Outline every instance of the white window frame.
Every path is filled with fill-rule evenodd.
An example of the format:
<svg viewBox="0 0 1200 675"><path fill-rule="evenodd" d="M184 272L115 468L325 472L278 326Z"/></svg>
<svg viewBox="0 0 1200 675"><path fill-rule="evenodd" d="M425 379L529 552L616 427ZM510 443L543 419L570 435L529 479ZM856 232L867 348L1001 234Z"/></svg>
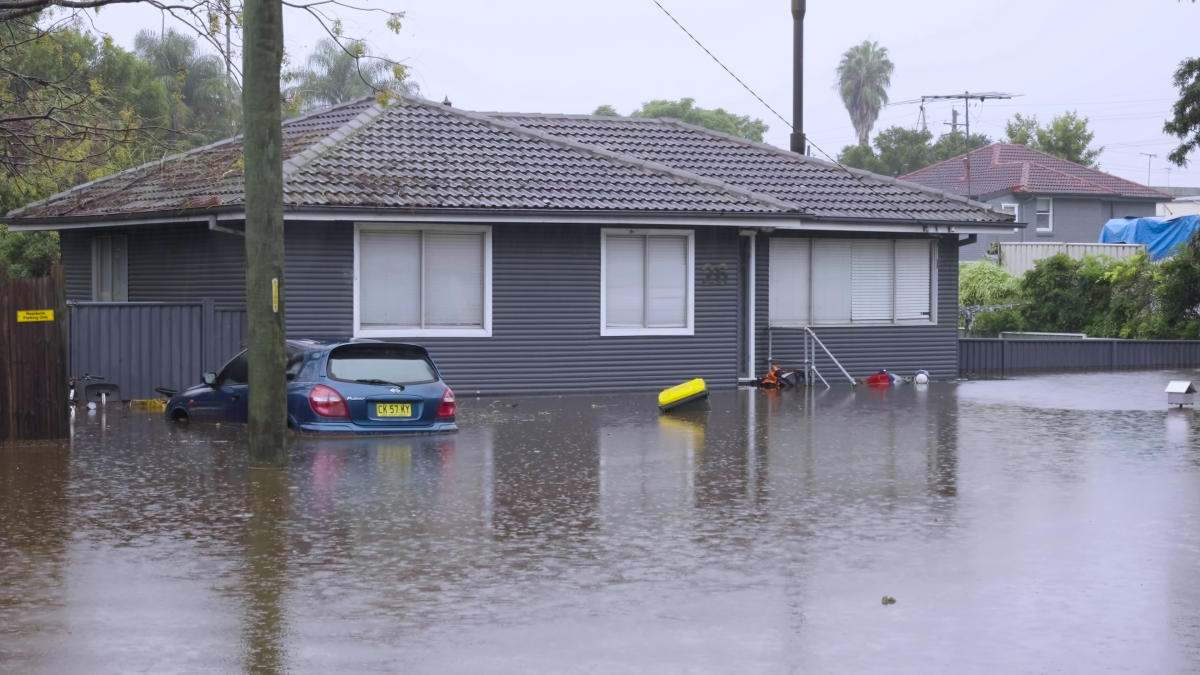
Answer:
<svg viewBox="0 0 1200 675"><path fill-rule="evenodd" d="M1034 203L1035 215L1033 223L1036 229L1036 232L1046 234L1053 233L1053 224L1054 200L1050 197L1036 197ZM1047 214L1047 227L1038 226L1038 216L1043 213ZM1047 211L1042 211L1039 207L1042 200L1047 201Z"/></svg>
<svg viewBox="0 0 1200 675"><path fill-rule="evenodd" d="M791 289L791 291L802 290L807 294L807 317L800 320L780 319L773 314L769 314L769 326L775 328L799 328L803 327L826 328L838 328L847 327L858 328L886 326L919 326L936 325L938 321L938 271L939 249L937 239L918 239L929 243L929 317L920 319L896 319L897 267L895 257L896 242L903 240L894 238L885 239L892 243L892 319L887 321L875 320L871 321L827 323L814 323L813 319L815 308L813 284L814 257L817 247L813 244L820 241L838 241L852 243L860 239L830 239L813 237L807 239L807 265L808 273L805 281L806 287L802 289ZM782 291L769 283L768 295ZM769 259L768 265L776 265L778 260L773 254ZM771 242L778 241L779 237L772 237ZM774 303L768 302L768 306L773 307Z"/></svg>
<svg viewBox="0 0 1200 675"><path fill-rule="evenodd" d="M695 255L694 230L680 229L656 229L602 228L600 239L600 336L694 336ZM607 242L609 236L669 236L686 238L686 325L682 327L651 327L645 328L611 327L607 326Z"/></svg>
<svg viewBox="0 0 1200 675"><path fill-rule="evenodd" d="M359 222L354 225L353 302L353 332L355 337L445 337L486 338L492 336L492 277L493 263L492 228L488 226L465 226L445 224L422 224ZM381 329L365 329L361 328L360 305L361 262L360 249L360 233L364 231L396 231L458 234L483 233L483 328L408 328L400 327Z"/></svg>
<svg viewBox="0 0 1200 675"><path fill-rule="evenodd" d="M1015 202L1004 202L999 204L1001 213L1007 213L1014 216L1014 221L1019 222L1019 204Z"/></svg>

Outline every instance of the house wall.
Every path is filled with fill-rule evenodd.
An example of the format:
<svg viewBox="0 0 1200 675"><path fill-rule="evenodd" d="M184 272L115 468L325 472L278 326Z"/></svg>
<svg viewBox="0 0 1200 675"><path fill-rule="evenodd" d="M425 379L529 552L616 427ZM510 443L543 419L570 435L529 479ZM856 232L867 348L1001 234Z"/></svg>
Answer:
<svg viewBox="0 0 1200 675"><path fill-rule="evenodd" d="M911 375L917 369L927 370L935 379L949 379L957 376L957 325L958 249L956 237L939 237L937 268L937 323L923 326L899 326L814 327L815 333L853 377L862 377L884 369L904 375ZM770 333L770 351L776 364L796 366L803 360L803 332L797 329L775 328ZM769 292L765 261L769 261L769 246L761 246L758 251L760 267L757 291L763 319L759 321L759 372L765 371L768 359L766 306ZM839 370L818 349L817 366L829 383L846 382Z"/></svg>
<svg viewBox="0 0 1200 675"><path fill-rule="evenodd" d="M1155 215L1156 204L1150 201L1116 200L1058 197L1053 198L1053 232L1048 234L1038 233L1033 222L1036 209L1036 196L1008 194L986 200L997 211L1003 203L1017 203L1019 207L1018 222L1027 223L1026 228L1008 234L979 235L977 243L963 247L960 253L961 260L965 262L982 259L992 242L1061 242L1094 243L1099 241L1099 234L1104 223L1113 218L1128 216L1138 217Z"/></svg>
<svg viewBox="0 0 1200 675"><path fill-rule="evenodd" d="M739 285L739 234L735 228L695 228L695 328L693 336L600 336L600 227L568 225L494 225L493 230L493 322L491 338L422 338L414 340L429 348L450 384L462 395L528 392L661 389L695 377L703 377L713 389L734 386L743 356L738 347ZM130 301L171 301L212 297L219 309L244 306L244 239L186 224L160 230L129 229ZM353 334L353 224L341 223L291 223L287 225L285 306L289 336L349 336ZM941 240L938 253L938 324L934 326L891 326L818 329L818 334L852 373L859 377L883 368L907 372L923 367L938 377L954 377L956 365L957 248L952 237ZM765 372L768 357L769 235L758 234L756 242L756 376ZM64 231L63 250L70 299L90 300L90 232ZM777 362L800 356L800 334L777 330L773 343ZM724 267L725 275L705 275L705 266ZM828 377L836 370L826 363L821 370Z"/></svg>
<svg viewBox="0 0 1200 675"><path fill-rule="evenodd" d="M179 224L159 227L142 227L105 230L103 234L124 234L128 242L128 300L132 302L165 301L174 302L213 298L218 309L231 309L245 306L245 272L244 239L235 235L210 231L204 224ZM66 269L68 300L92 301L91 274L91 239L95 232L84 230L65 230L60 233L63 263Z"/></svg>
<svg viewBox="0 0 1200 675"><path fill-rule="evenodd" d="M737 374L737 301L738 235L735 229L695 228L695 334L691 336L600 336L600 226L497 225L493 226L492 334L490 338L421 338L416 341L430 349L446 379L459 394L585 390L661 389L698 376L715 388L735 386ZM347 223L288 225L288 333L295 335L351 335L353 330L352 299L353 226ZM724 286L703 285L703 266L724 264L727 274Z"/></svg>

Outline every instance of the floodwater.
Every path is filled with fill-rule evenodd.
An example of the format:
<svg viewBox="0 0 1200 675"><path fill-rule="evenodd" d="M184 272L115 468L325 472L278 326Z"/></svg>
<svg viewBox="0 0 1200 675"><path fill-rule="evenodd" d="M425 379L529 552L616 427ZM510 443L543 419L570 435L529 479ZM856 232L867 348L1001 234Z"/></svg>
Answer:
<svg viewBox="0 0 1200 675"><path fill-rule="evenodd" d="M152 414L116 410L77 418L70 446L0 447L0 671L17 673L368 672L437 673L999 673L1200 672L1200 420L1188 410L1167 410L1163 390L1169 379L1200 379L1200 371L1078 375L808 392L718 391L710 412L660 417L652 394L461 400L458 434L409 438L297 439L286 471L248 470L241 428L176 426Z"/></svg>

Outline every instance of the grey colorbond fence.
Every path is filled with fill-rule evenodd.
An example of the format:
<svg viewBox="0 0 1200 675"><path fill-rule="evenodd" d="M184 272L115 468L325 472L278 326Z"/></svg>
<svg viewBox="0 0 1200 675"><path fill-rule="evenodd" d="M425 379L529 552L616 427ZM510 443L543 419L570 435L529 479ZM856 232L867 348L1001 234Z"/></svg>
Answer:
<svg viewBox="0 0 1200 675"><path fill-rule="evenodd" d="M1091 339L1069 340L1010 340L991 338L961 338L959 342L959 377L987 378L1038 372L1063 372L1093 370L1163 369L1200 367L1200 341Z"/></svg>
<svg viewBox="0 0 1200 675"><path fill-rule="evenodd" d="M206 300L190 302L115 303L83 302L69 303L70 323L70 375L97 374L118 385L123 399L156 397L155 387L178 389L199 382L203 371L216 369L242 348L246 334L246 311L239 309L216 309L214 301Z"/></svg>

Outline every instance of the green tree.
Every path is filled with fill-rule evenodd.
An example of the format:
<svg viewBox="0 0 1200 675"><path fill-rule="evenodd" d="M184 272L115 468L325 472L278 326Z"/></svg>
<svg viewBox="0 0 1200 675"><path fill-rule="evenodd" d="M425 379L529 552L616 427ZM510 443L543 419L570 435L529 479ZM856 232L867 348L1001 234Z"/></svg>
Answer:
<svg viewBox="0 0 1200 675"><path fill-rule="evenodd" d="M1111 286L1104 277L1106 269L1103 261L1090 256L1078 261L1060 253L1036 262L1033 269L1026 272L1022 285L1024 297L1030 301L1019 309L1024 323L1029 330L1055 332L1087 332L1098 323L1110 302Z"/></svg>
<svg viewBox="0 0 1200 675"><path fill-rule="evenodd" d="M240 121L240 111L228 93L237 90L236 84L228 80L224 61L218 56L201 52L194 37L169 29L164 33L148 30L139 31L135 39L135 47L138 54L152 69L155 77L169 96L169 120L171 139L186 146L204 145L227 137L235 133Z"/></svg>
<svg viewBox="0 0 1200 675"><path fill-rule="evenodd" d="M1193 339L1200 337L1200 232L1197 232L1169 258L1160 264L1161 281L1156 290L1156 296L1159 301L1164 320L1171 325L1177 337Z"/></svg>
<svg viewBox="0 0 1200 675"><path fill-rule="evenodd" d="M156 129L165 122L165 92L153 82L146 67L110 41L100 41L82 31L77 23L60 21L41 25L35 17L27 19L11 19L0 33L0 170L0 212L66 187L128 166L140 155L135 151L157 141Z"/></svg>
<svg viewBox="0 0 1200 675"><path fill-rule="evenodd" d="M905 174L958 155L991 142L986 135L972 133L969 144L961 131L945 134L934 142L930 132L923 129L916 130L895 126L880 132L874 139L874 150L868 145L845 146L837 159L842 164L886 175L897 176Z"/></svg>
<svg viewBox="0 0 1200 675"><path fill-rule="evenodd" d="M972 150L988 145L992 142L990 138L983 134L971 134L969 138L963 132L953 131L940 137L932 147L933 163L943 161L966 153Z"/></svg>
<svg viewBox="0 0 1200 675"><path fill-rule="evenodd" d="M372 56L364 41L352 41L343 44L326 37L319 41L312 52L306 59L304 68L285 74L284 79L289 83L288 96L303 111L334 105L356 99L373 92L416 93L418 85L410 80L404 68L385 58Z"/></svg>
<svg viewBox="0 0 1200 675"><path fill-rule="evenodd" d="M1038 123L1036 117L1025 117L1020 113L1016 113L1006 124L1005 130L1008 143L1023 145L1029 147L1034 147L1037 142Z"/></svg>
<svg viewBox="0 0 1200 675"><path fill-rule="evenodd" d="M1079 117L1075 111L1068 111L1053 118L1048 126L1038 125L1036 116L1024 117L1018 113L1006 125L1007 142L1025 145L1032 148L1084 166L1096 167L1096 160L1104 148L1090 148L1094 135L1089 129L1087 117Z"/></svg>
<svg viewBox="0 0 1200 675"><path fill-rule="evenodd" d="M4 270L10 278L17 278L48 275L52 265L58 262L60 258L58 236L56 232L10 232L5 225L0 225L0 269Z"/></svg>
<svg viewBox="0 0 1200 675"><path fill-rule="evenodd" d="M692 98L684 98L677 101L661 100L653 100L643 104L641 108L633 111L629 117L642 118L673 118L692 124L758 142L762 142L763 134L770 128L759 119L743 115L738 115L728 112L721 108L711 109L696 107ZM601 105L591 114L605 116L616 116L620 114L610 105Z"/></svg>
<svg viewBox="0 0 1200 675"><path fill-rule="evenodd" d="M859 145L867 145L870 131L878 117L880 110L888 101L887 89L895 66L888 58L887 49L879 46L877 42L865 41L860 44L850 48L843 55L837 67L837 87L859 140Z"/></svg>
<svg viewBox="0 0 1200 675"><path fill-rule="evenodd" d="M1179 90L1179 98L1172 107L1172 117L1164 123L1163 131L1178 138L1182 141L1168 156L1169 160L1179 166L1187 166L1187 156L1200 145L1200 58L1184 59L1174 74L1173 83Z"/></svg>
<svg viewBox="0 0 1200 675"><path fill-rule="evenodd" d="M990 260L981 260L962 264L959 268L959 306L987 306L1011 304L1021 301L1021 278L1008 272Z"/></svg>
<svg viewBox="0 0 1200 675"><path fill-rule="evenodd" d="M874 150L868 145L847 145L842 150L837 159L840 164L881 174L886 173L886 169Z"/></svg>

